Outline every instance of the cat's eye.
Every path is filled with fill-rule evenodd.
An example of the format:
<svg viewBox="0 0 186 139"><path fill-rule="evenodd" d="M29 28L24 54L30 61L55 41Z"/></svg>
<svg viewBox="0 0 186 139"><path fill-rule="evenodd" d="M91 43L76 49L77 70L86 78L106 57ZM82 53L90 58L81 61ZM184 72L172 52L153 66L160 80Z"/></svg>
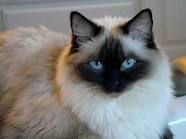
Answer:
<svg viewBox="0 0 186 139"><path fill-rule="evenodd" d="M103 65L100 61L94 60L90 61L88 63L91 67L92 68L95 70L101 70L103 67Z"/></svg>
<svg viewBox="0 0 186 139"><path fill-rule="evenodd" d="M121 65L120 69L121 71L125 71L135 66L136 62L136 60L132 58L129 58L125 59Z"/></svg>

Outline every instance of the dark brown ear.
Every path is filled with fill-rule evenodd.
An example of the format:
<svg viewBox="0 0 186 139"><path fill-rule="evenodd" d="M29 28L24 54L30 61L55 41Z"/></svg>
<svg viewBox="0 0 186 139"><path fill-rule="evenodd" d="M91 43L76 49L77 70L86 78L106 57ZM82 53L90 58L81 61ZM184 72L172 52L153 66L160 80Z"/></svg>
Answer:
<svg viewBox="0 0 186 139"><path fill-rule="evenodd" d="M79 48L83 42L85 42L89 40L91 40L91 38L97 36L101 31L102 29L103 28L99 26L95 23L88 19L84 16L78 12L74 11L72 13L71 11L70 18L72 34L72 48L73 52L75 49L75 51L79 50L76 48Z"/></svg>
<svg viewBox="0 0 186 139"><path fill-rule="evenodd" d="M129 35L133 37L134 38L143 39L152 35L152 28L153 24L152 13L150 9L145 9L141 11L133 18L126 24L122 26L122 29L124 33Z"/></svg>
<svg viewBox="0 0 186 139"><path fill-rule="evenodd" d="M97 35L98 32L99 34L100 28L100 27L93 22L91 21L81 14L78 12L74 11L72 12L71 12L70 16L71 26L72 34L76 36L85 37L87 37Z"/></svg>

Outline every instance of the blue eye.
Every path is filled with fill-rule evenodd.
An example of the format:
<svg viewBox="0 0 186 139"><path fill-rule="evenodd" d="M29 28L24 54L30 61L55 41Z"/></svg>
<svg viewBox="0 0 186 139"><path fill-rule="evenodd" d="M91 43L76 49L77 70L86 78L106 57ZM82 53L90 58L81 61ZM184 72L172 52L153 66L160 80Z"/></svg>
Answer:
<svg viewBox="0 0 186 139"><path fill-rule="evenodd" d="M120 70L123 71L127 70L131 68L136 64L136 60L132 58L128 58L126 59L125 59L121 65L121 66Z"/></svg>
<svg viewBox="0 0 186 139"><path fill-rule="evenodd" d="M103 64L99 61L93 60L91 62L90 60L88 64L92 67L90 68L93 68L95 70L101 70L103 68Z"/></svg>

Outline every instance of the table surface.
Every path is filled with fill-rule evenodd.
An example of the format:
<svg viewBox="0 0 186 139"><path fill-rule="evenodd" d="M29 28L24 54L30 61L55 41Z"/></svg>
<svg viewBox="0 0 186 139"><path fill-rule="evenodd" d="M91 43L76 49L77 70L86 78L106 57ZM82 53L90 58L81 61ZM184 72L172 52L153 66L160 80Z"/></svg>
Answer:
<svg viewBox="0 0 186 139"><path fill-rule="evenodd" d="M186 96L182 96L184 97L179 97L174 99L174 100L172 108L172 112L169 124L170 128L174 134L175 139L186 139Z"/></svg>

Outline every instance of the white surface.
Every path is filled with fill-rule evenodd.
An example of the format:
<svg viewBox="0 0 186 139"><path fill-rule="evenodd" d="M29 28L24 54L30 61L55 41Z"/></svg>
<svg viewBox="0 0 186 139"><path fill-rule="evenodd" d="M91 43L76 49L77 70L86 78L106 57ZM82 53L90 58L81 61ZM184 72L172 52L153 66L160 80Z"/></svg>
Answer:
<svg viewBox="0 0 186 139"><path fill-rule="evenodd" d="M173 139L186 139L186 96L182 97L180 97L175 99L173 104L172 111L172 115L170 120L169 125L171 129L174 134L175 138Z"/></svg>

